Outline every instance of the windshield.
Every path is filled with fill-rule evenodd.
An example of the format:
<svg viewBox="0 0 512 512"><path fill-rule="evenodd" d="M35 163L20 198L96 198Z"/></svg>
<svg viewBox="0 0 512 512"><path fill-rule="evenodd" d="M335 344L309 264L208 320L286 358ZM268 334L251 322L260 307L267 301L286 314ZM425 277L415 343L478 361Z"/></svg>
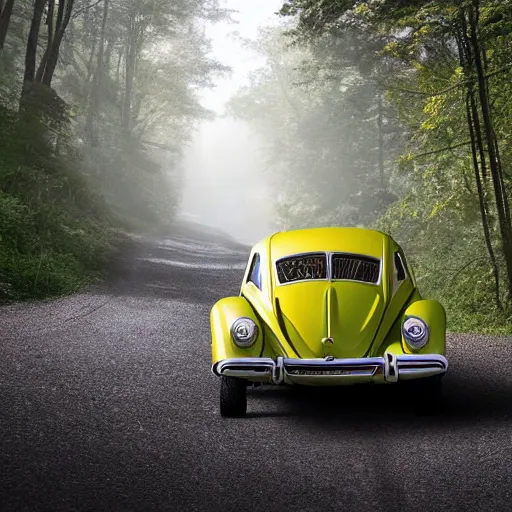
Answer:
<svg viewBox="0 0 512 512"><path fill-rule="evenodd" d="M311 253L291 256L278 260L276 264L277 276L280 284L284 284L308 280L349 280L376 284L378 282L380 273L380 260L362 255L338 253Z"/></svg>

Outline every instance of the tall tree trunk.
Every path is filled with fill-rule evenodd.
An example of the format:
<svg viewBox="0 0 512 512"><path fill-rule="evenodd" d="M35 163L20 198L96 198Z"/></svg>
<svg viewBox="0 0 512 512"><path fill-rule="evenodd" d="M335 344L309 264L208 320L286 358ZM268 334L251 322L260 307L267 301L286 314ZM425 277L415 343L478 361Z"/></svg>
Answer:
<svg viewBox="0 0 512 512"><path fill-rule="evenodd" d="M43 11L46 0L35 0L33 13L27 44L25 60L24 83L33 82L35 77L35 76L37 45L39 36L40 27Z"/></svg>
<svg viewBox="0 0 512 512"><path fill-rule="evenodd" d="M115 77L116 84L119 84L120 83L121 71L121 65L124 52L123 48L122 50L121 48L118 55L118 58L116 68L116 79Z"/></svg>
<svg viewBox="0 0 512 512"><path fill-rule="evenodd" d="M468 11L470 30L470 39L473 47L475 67L478 81L478 90L489 157L489 162L494 190L495 199L504 257L507 270L509 296L512 297L512 226L510 220L508 198L503 187L504 181L500 164L498 142L495 134L491 112L486 79L482 58L482 52L486 50L482 48L478 32L479 6L479 0L473 0L473 4L469 6Z"/></svg>
<svg viewBox="0 0 512 512"><path fill-rule="evenodd" d="M100 5L96 4L93 8L89 8L85 10L83 26L83 31L84 35L82 39L85 52L89 51L86 67L87 72L86 85L89 86L95 77L95 68L94 64L97 50L100 19Z"/></svg>
<svg viewBox="0 0 512 512"><path fill-rule="evenodd" d="M474 63L473 51L468 36L468 29L465 11L461 9L460 14L460 19L462 31L459 35L458 45L459 47L459 56L460 64L463 70L468 83L467 87L469 95L472 113L472 119L480 161L481 174L484 185L487 184L488 179L487 160L481 123L475 96L474 91L473 75Z"/></svg>
<svg viewBox="0 0 512 512"><path fill-rule="evenodd" d="M49 53L53 42L53 37L54 29L53 31L54 14L54 10L55 0L48 0L48 11L47 18L48 32L48 36L47 45L44 54L40 63L36 74L35 81L41 82L48 58Z"/></svg>
<svg viewBox="0 0 512 512"><path fill-rule="evenodd" d="M123 101L122 120L124 129L127 134L131 134L131 110L133 89L135 60L133 49L131 47L127 55L125 82L125 89Z"/></svg>
<svg viewBox="0 0 512 512"><path fill-rule="evenodd" d="M42 78L42 83L46 85L50 86L56 67L58 60L60 48L65 32L70 20L74 2L74 0L60 0L59 5L55 34L51 47L49 51L46 66Z"/></svg>
<svg viewBox="0 0 512 512"><path fill-rule="evenodd" d="M385 175L384 152L384 145L383 122L383 99L382 94L380 91L378 94L378 116L377 120L378 132L378 161L380 181L382 190L386 190Z"/></svg>
<svg viewBox="0 0 512 512"><path fill-rule="evenodd" d="M109 75L109 71L111 68L111 61L114 48L114 45L115 41L114 37L111 36L106 38L107 44L104 54L104 71L108 75Z"/></svg>
<svg viewBox="0 0 512 512"><path fill-rule="evenodd" d="M133 90L140 39L142 35L141 32L142 28L136 18L136 13L130 17L130 26L128 34L128 38L125 63L125 87L122 111L122 118L123 128L126 134L131 134L132 130L132 112Z"/></svg>
<svg viewBox="0 0 512 512"><path fill-rule="evenodd" d="M97 34L96 31L95 31L91 49L89 57L87 64L87 76L86 83L89 84L89 83L94 76L93 71L93 65L94 57L96 53L97 38Z"/></svg>
<svg viewBox="0 0 512 512"><path fill-rule="evenodd" d="M9 25L13 7L14 0L6 0L5 5L2 4L0 12L0 51L4 46L4 45Z"/></svg>
<svg viewBox="0 0 512 512"><path fill-rule="evenodd" d="M99 41L99 46L98 50L96 72L92 84L89 102L89 107L86 122L86 132L92 147L93 146L98 146L98 141L94 127L94 121L97 116L103 91L104 77L104 53L106 34L106 28L108 16L109 0L104 0L102 23Z"/></svg>
<svg viewBox="0 0 512 512"><path fill-rule="evenodd" d="M467 81L466 108L466 115L470 137L474 173L485 244L490 258L495 284L495 299L497 308L502 309L500 286L499 268L492 242L489 220L489 210L486 198L485 186L487 174L487 166L479 113L475 95L475 89L472 77L472 72L474 65L473 52L467 34L467 25L464 11L461 10L460 18L461 29L456 38L459 56L459 61Z"/></svg>
<svg viewBox="0 0 512 512"><path fill-rule="evenodd" d="M477 187L477 192L484 236L486 247L490 258L495 284L495 299L497 308L501 311L502 307L500 293L500 286L499 269L492 243L488 219L487 205L485 199L485 194L479 170L477 148L477 140L474 127L475 122L474 115L477 113L473 90L468 92L466 100L466 113L470 135L473 164L475 175L475 180Z"/></svg>

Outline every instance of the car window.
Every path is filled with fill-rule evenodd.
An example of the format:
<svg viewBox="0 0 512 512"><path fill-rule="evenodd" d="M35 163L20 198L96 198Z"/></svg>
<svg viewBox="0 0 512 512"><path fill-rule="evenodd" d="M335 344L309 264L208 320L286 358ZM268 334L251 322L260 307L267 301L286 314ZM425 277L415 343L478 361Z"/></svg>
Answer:
<svg viewBox="0 0 512 512"><path fill-rule="evenodd" d="M399 282L405 280L406 278L406 272L402 257L398 251L394 253L394 260L395 268L397 279Z"/></svg>
<svg viewBox="0 0 512 512"><path fill-rule="evenodd" d="M327 261L326 254L317 254L315 253L289 257L280 260L276 263L278 278L281 284L304 280L323 279L327 279Z"/></svg>
<svg viewBox="0 0 512 512"><path fill-rule="evenodd" d="M376 259L360 255L344 254L333 254L331 258L331 279L338 280L350 280L371 283L377 283L379 279L380 269L380 261Z"/></svg>
<svg viewBox="0 0 512 512"><path fill-rule="evenodd" d="M252 261L248 279L248 282L252 282L257 288L262 289L261 281L261 271L260 256L257 252L254 256Z"/></svg>

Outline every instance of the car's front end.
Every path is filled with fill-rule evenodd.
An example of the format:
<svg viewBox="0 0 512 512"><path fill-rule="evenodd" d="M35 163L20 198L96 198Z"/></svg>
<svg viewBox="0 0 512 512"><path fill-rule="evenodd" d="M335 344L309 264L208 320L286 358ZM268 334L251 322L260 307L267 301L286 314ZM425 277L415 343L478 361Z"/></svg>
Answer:
<svg viewBox="0 0 512 512"><path fill-rule="evenodd" d="M382 384L421 379L439 379L447 370L448 362L445 356L445 315L443 307L436 301L422 299L418 292L413 274L407 267L403 253L391 238L379 232L354 228L320 228L281 234L276 238L270 237L253 248L239 297L222 298L211 311L213 373L230 384L221 386L221 404L229 401L225 391L238 386L237 397L242 395L241 388L249 382L283 385L331 386L364 383ZM242 415L245 407L239 406L230 414L229 407L220 412L227 415ZM294 247L300 247L300 252L292 253Z"/></svg>

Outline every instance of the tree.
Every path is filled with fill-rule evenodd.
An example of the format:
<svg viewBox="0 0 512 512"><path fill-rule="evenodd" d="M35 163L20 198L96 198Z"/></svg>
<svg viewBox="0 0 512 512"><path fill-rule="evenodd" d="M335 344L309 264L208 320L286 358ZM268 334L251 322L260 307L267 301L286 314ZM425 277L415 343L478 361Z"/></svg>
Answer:
<svg viewBox="0 0 512 512"><path fill-rule="evenodd" d="M256 126L272 148L268 169L275 177L281 191L279 212L285 225L348 224L362 224L383 210L395 198L388 188L390 169L402 131L390 106L383 96L383 91L378 77L385 73L385 66L375 61L375 41L357 28L336 38L322 38L317 41L290 47L287 29L263 32L253 49L266 57L267 65L256 74L252 86L243 90L232 104L234 113Z"/></svg>
<svg viewBox="0 0 512 512"><path fill-rule="evenodd" d="M34 81L36 68L36 59L37 47L42 16L44 7L46 0L35 0L33 13L30 28L26 50L24 79L24 83L30 82Z"/></svg>
<svg viewBox="0 0 512 512"><path fill-rule="evenodd" d="M48 26L48 41L47 50L42 60L41 65L42 70L40 74L42 83L50 87L59 57L60 48L64 37L65 32L70 20L74 4L74 0L59 0L55 28L55 34L53 34L53 10L54 0L49 0L49 4L48 17L49 21Z"/></svg>
<svg viewBox="0 0 512 512"><path fill-rule="evenodd" d="M3 49L8 29L14 3L14 0L6 0L5 3L0 4L0 50Z"/></svg>
<svg viewBox="0 0 512 512"><path fill-rule="evenodd" d="M383 48L393 59L405 66L386 87L407 117L412 136L411 140L424 158L444 158L443 153L456 150L466 152L458 159L469 159L474 169L475 197L481 213L482 231L495 277L497 306L501 307L499 288L498 265L493 244L498 246L502 255L507 279L508 296L512 298L512 235L507 178L503 171L503 143L498 136L499 113L494 107L504 92L493 86L493 82L510 70L510 62L503 65L503 57L510 48L510 2L470 0L435 3L424 1L404 2L400 0L388 0L372 3L360 3L352 1L326 2L311 0L288 0L280 13L297 17L296 37L317 39L326 34L347 30L347 24L370 27L382 34L387 41ZM421 113L426 114L427 119L420 123ZM450 169L443 167L444 172L452 174ZM404 86L397 85L402 79ZM409 86L415 82L416 88Z"/></svg>

